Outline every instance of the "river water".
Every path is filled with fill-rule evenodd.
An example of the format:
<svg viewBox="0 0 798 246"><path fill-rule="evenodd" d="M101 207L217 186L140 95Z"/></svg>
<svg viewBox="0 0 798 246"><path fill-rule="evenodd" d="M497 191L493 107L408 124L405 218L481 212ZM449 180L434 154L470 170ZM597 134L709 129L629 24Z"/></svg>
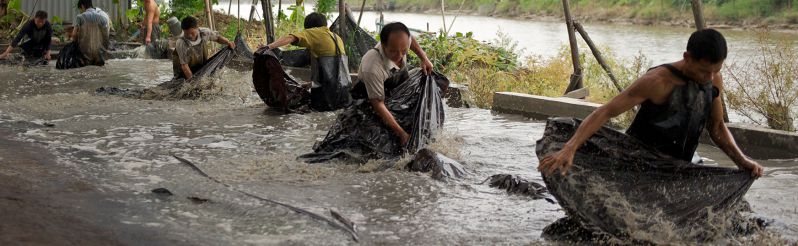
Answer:
<svg viewBox="0 0 798 246"><path fill-rule="evenodd" d="M203 178L174 159L175 155L191 160L212 176L238 189L327 215L327 209L334 208L357 224L363 245L502 244L526 244L539 242L542 228L564 215L559 206L545 201L511 195L479 183L491 175L503 173L516 174L533 181L542 182L536 169L535 141L543 135L544 123L512 115L494 114L487 110L446 108L447 120L443 140L434 147L446 155L462 162L470 174L461 180L435 181L426 175L395 170L373 172L368 165L362 167L338 162L310 165L296 161L297 156L309 152L314 142L322 138L335 119L335 113L319 113L282 115L270 112L252 91L251 73L225 69L216 81L221 87L216 95L197 101L182 100L174 101L138 100L92 94L95 88L106 86L141 88L153 86L171 77L171 63L164 60L108 60L106 67L89 67L65 71L56 70L53 66L29 68L0 66L0 130L11 132L13 138L43 146L54 155L58 166L75 172L77 177L95 185L109 198L97 203L114 203L104 211L103 227L123 232L132 228L152 229L177 240L160 244L218 245L309 244L337 245L353 243L346 234L323 223L280 207L256 201ZM757 215L777 221L766 231L793 242L798 239L798 160L763 160L766 176L755 182L746 196ZM734 166L717 149L703 145L699 152L717 166ZM168 188L175 196L161 197L149 192L156 188ZM201 204L190 201L189 196L211 199Z"/></svg>

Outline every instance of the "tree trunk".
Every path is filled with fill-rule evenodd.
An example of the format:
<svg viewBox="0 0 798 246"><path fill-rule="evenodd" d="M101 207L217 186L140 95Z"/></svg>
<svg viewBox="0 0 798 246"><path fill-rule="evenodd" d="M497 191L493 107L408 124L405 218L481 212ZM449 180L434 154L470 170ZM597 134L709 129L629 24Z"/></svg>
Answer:
<svg viewBox="0 0 798 246"><path fill-rule="evenodd" d="M575 33L575 29L573 24L573 20L570 11L570 4L569 0L563 0L564 16L566 20L567 32L569 37L569 41L572 61L574 70L571 76L568 88L566 90L566 94L572 91L577 90L583 88L582 70L579 58L579 52L576 38Z"/></svg>

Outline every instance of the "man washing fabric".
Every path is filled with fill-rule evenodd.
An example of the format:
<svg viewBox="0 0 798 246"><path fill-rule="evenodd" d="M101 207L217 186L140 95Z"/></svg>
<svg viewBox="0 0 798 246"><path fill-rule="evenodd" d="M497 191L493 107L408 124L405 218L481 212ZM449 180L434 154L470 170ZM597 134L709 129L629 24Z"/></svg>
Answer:
<svg viewBox="0 0 798 246"><path fill-rule="evenodd" d="M26 60L31 60L44 59L44 61L50 60L50 48L53 32L51 25L47 20L47 12L41 10L36 12L34 19L25 24L23 28L13 40L4 53L0 54L0 59L7 59L10 53L14 48L18 47L22 49L22 54ZM29 39L25 42L20 44L24 37Z"/></svg>
<svg viewBox="0 0 798 246"><path fill-rule="evenodd" d="M183 30L183 36L177 41L175 49L173 53L173 69L176 78L180 78L191 79L196 72L203 66L210 57L206 48L208 42L213 41L223 45L227 45L231 48L235 48L235 44L217 33L206 28L202 28L198 27L198 22L196 18L189 16L183 19L180 26Z"/></svg>

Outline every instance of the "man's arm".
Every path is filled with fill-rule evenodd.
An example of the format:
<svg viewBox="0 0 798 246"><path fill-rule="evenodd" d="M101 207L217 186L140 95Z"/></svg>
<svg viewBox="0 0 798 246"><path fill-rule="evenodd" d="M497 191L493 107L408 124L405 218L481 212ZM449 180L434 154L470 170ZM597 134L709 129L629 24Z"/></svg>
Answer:
<svg viewBox="0 0 798 246"><path fill-rule="evenodd" d="M9 45L5 51L1 54L0 55L0 59L6 59L9 55L11 51L12 51L14 47L13 45Z"/></svg>
<svg viewBox="0 0 798 246"><path fill-rule="evenodd" d="M576 131L573 137L565 144L561 150L551 155L544 157L539 164L538 170L548 175L559 169L561 174L565 175L573 163L573 158L578 148L607 122L611 118L615 117L625 112L649 99L652 91L657 90L663 86L657 86L657 79L649 75L645 75L635 82L628 88L609 102L603 105L590 114L582 123Z"/></svg>
<svg viewBox="0 0 798 246"><path fill-rule="evenodd" d="M7 48L1 55L0 53L0 59L6 59L14 48L18 46L24 36L30 31L31 25L27 24L20 31L12 41L10 45Z"/></svg>
<svg viewBox="0 0 798 246"><path fill-rule="evenodd" d="M292 35L287 35L265 46L266 48L267 46L269 50L285 46L286 45L292 44L298 41L298 38Z"/></svg>
<svg viewBox="0 0 798 246"><path fill-rule="evenodd" d="M224 37L220 35L219 35L215 41L220 44L227 45L232 49L235 49L236 47L236 45L235 44Z"/></svg>
<svg viewBox="0 0 798 246"><path fill-rule="evenodd" d="M150 1L145 10L147 14L145 21L145 28L147 29L145 39L145 44L147 44L151 43L153 21L153 19L155 16L155 11L157 11L157 7L155 3L151 1Z"/></svg>
<svg viewBox="0 0 798 246"><path fill-rule="evenodd" d="M389 111L382 100L378 99L369 99L370 102L375 111L387 126L400 138L400 142L403 146L406 145L410 138L410 136L398 123L393 116Z"/></svg>
<svg viewBox="0 0 798 246"><path fill-rule="evenodd" d="M718 88L719 92L718 97L714 98L712 104L710 121L708 122L707 127L711 138L716 145L741 169L750 171L752 176L757 177L761 177L763 174L763 168L756 162L744 155L737 145L724 121L723 114L723 109L721 99L724 91L723 87L722 76L718 74L714 76L713 85Z"/></svg>
<svg viewBox="0 0 798 246"><path fill-rule="evenodd" d="M180 67L187 81L193 77L193 74L188 64L181 64Z"/></svg>
<svg viewBox="0 0 798 246"><path fill-rule="evenodd" d="M427 55L423 50L420 45L415 38L411 36L411 44L410 48L421 60L421 67L425 74L428 75L433 71L433 65L429 59L428 59Z"/></svg>

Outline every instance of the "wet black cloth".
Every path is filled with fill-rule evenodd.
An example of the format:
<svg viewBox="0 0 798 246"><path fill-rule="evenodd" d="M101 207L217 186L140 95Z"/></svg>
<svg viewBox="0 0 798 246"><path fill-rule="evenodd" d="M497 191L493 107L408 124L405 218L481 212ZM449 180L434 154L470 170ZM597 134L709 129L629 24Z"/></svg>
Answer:
<svg viewBox="0 0 798 246"><path fill-rule="evenodd" d="M264 47L255 52L254 57L253 74L252 74L254 86L258 94L265 104L273 108L277 108L287 113L295 111L307 106L310 102L310 97L309 84L303 86L292 77L284 71L277 57L272 51Z"/></svg>
<svg viewBox="0 0 798 246"><path fill-rule="evenodd" d="M657 105L647 100L641 106L631 125L627 130L627 134L634 137L659 150L674 157L687 161L691 161L698 145L699 139L711 114L712 101L718 94L718 90L713 86L711 80L702 84L695 82L670 64L660 65L666 68L683 81L684 85L674 87L668 101L661 105Z"/></svg>
<svg viewBox="0 0 798 246"><path fill-rule="evenodd" d="M580 147L574 156L573 165L566 176L558 174L542 175L548 190L558 201L568 216L590 232L598 232L618 238L627 238L632 230L636 232L655 231L662 222L673 223L676 228L689 229L698 228L707 220L709 207L716 218L737 212L739 204L754 180L748 171L721 167L697 165L662 152L635 138L603 126ZM548 121L543 138L537 141L536 153L539 159L555 153L573 136L581 121L569 118L553 118Z"/></svg>
<svg viewBox="0 0 798 246"><path fill-rule="evenodd" d="M312 82L311 95L311 108L316 111L330 111L335 110L349 106L352 102L352 98L349 91L352 87L352 83L347 64L347 56L343 54L335 36L329 35L335 45L336 49L336 56L321 56L313 60L311 70L312 74L311 78Z"/></svg>
<svg viewBox="0 0 798 246"><path fill-rule="evenodd" d="M387 127L376 113L368 100L360 99L340 113L336 121L331 127L324 140L318 142L313 146L314 153L304 155L299 158L310 163L323 162L338 158L362 163L370 159L390 159L397 158L406 151L414 153L423 148L438 129L442 128L445 117L442 100L442 93L448 88L449 82L446 77L438 73L426 76L419 68L395 74L385 82L386 94L385 105L401 127L410 134L411 138L407 146L401 146L399 139L392 130Z"/></svg>
<svg viewBox="0 0 798 246"><path fill-rule="evenodd" d="M102 64L91 64L89 60L85 57L81 51L78 43L74 41L65 46L60 50L58 58L56 64L56 69L70 69L84 67L90 65L96 65L100 66L104 65L104 61L101 60Z"/></svg>
<svg viewBox="0 0 798 246"><path fill-rule="evenodd" d="M47 20L42 28L37 28L35 24L34 20L29 20L12 41L11 46L14 47L19 47L23 50L23 54L27 57L34 57L38 58L43 56L45 52L50 50L50 48L53 32L51 24ZM24 37L29 39L25 42L20 44Z"/></svg>

